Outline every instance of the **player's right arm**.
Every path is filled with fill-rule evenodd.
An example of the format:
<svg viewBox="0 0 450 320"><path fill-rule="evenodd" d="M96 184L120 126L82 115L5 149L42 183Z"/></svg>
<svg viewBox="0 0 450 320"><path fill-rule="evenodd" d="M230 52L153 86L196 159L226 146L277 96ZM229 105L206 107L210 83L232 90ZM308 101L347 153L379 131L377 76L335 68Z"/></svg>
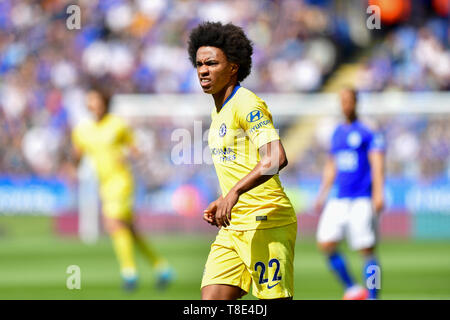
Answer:
<svg viewBox="0 0 450 320"><path fill-rule="evenodd" d="M320 186L318 195L315 204L314 209L316 213L320 213L327 199L329 193L334 183L335 178L336 174L336 167L333 155L329 154L328 156L323 170L321 186Z"/></svg>
<svg viewBox="0 0 450 320"><path fill-rule="evenodd" d="M78 167L82 157L82 151L78 148L75 146L73 146L72 149L72 158L75 166Z"/></svg>
<svg viewBox="0 0 450 320"><path fill-rule="evenodd" d="M77 181L78 177L77 171L83 155L83 153L82 149L80 145L80 139L75 132L75 129L73 129L70 137L69 164L70 164L68 172L68 178L73 182Z"/></svg>
<svg viewBox="0 0 450 320"><path fill-rule="evenodd" d="M80 128L76 128L72 131L71 138L71 155L72 161L75 167L78 167L82 158L83 154L82 147L82 140L80 136L79 129Z"/></svg>

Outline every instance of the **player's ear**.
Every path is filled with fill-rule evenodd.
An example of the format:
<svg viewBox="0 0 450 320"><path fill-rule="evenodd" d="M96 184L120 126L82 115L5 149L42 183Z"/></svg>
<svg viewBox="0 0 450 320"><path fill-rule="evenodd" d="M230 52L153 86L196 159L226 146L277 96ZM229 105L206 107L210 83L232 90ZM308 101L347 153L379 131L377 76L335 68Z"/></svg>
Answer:
<svg viewBox="0 0 450 320"><path fill-rule="evenodd" d="M231 74L234 75L238 72L239 66L239 65L235 63L231 63L230 66L231 64Z"/></svg>

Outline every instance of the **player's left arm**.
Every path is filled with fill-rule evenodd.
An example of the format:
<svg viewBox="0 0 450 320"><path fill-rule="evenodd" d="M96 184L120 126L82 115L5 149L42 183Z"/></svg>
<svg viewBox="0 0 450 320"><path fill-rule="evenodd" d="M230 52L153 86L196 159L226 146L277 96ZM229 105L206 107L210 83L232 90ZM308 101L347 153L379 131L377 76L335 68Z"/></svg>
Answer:
<svg viewBox="0 0 450 320"><path fill-rule="evenodd" d="M280 140L278 139L262 145L259 149L260 160L254 168L231 189L223 199L218 199L215 215L215 221L217 226L226 226L230 224L232 209L242 194L262 184L270 179L288 164L288 162L284 148Z"/></svg>
<svg viewBox="0 0 450 320"><path fill-rule="evenodd" d="M129 162L133 161L137 166L141 170L145 171L145 155L143 151L139 148L135 132L127 123L123 122L122 124L121 131L122 141L126 151L126 160Z"/></svg>
<svg viewBox="0 0 450 320"><path fill-rule="evenodd" d="M128 146L128 153L131 158L137 160L141 159L143 156L143 155L139 148L134 144Z"/></svg>
<svg viewBox="0 0 450 320"><path fill-rule="evenodd" d="M244 130L252 143L257 149L259 153L259 160L255 166L248 174L235 184L233 188L222 198L217 199L216 210L214 214L216 225L220 227L229 225L231 220L231 213L232 209L242 194L266 182L286 166L288 162L285 151L277 131L272 122L272 116L264 102L258 99L248 101L235 111L235 120L240 129Z"/></svg>
<svg viewBox="0 0 450 320"><path fill-rule="evenodd" d="M374 209L376 214L380 214L384 207L384 187L385 177L384 160L385 156L383 151L379 150L374 150L369 153L369 160L371 169L372 183L372 201Z"/></svg>
<svg viewBox="0 0 450 320"><path fill-rule="evenodd" d="M135 133L127 123L123 122L121 125L120 130L123 144L126 148L127 152L127 156L132 159L138 159L142 156L141 152L137 146L136 140Z"/></svg>
<svg viewBox="0 0 450 320"><path fill-rule="evenodd" d="M235 185L233 189L236 193L240 195L256 187L270 179L282 169L287 166L288 162L284 148L280 140L275 140L263 145L259 148L260 160L252 171Z"/></svg>

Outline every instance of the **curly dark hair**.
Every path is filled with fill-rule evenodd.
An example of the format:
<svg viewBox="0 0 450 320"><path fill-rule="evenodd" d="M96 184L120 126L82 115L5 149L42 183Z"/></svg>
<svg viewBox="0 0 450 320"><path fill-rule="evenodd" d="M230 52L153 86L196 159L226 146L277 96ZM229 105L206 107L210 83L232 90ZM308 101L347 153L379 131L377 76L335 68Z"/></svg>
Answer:
<svg viewBox="0 0 450 320"><path fill-rule="evenodd" d="M252 42L247 37L242 29L234 24L230 23L224 25L219 22L204 22L192 30L189 37L188 50L190 60L194 67L196 67L196 54L199 47L206 46L210 46L222 49L229 62L230 61L239 65L238 74L237 72L238 81L242 81L250 74L252 62L251 56L253 52Z"/></svg>

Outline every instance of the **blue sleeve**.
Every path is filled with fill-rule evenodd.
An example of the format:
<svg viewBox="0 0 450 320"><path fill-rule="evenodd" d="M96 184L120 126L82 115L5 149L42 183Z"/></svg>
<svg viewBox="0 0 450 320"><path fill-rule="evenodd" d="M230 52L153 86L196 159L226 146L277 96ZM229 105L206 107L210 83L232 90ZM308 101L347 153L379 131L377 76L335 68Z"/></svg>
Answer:
<svg viewBox="0 0 450 320"><path fill-rule="evenodd" d="M368 151L378 151L385 152L386 148L386 145L384 137L381 132L374 132L370 134L369 146Z"/></svg>
<svg viewBox="0 0 450 320"><path fill-rule="evenodd" d="M337 142L336 144L338 128L336 128L332 135L329 150L329 154L331 155L335 155L338 150L337 149Z"/></svg>

